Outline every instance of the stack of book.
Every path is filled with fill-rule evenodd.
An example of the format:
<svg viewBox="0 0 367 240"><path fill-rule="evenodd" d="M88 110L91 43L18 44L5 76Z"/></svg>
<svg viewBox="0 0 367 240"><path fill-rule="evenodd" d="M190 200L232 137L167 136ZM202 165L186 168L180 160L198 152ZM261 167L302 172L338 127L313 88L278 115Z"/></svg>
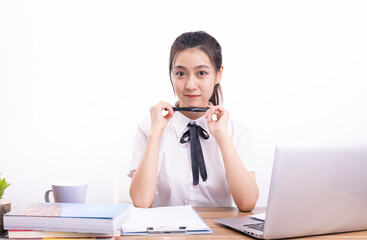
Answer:
<svg viewBox="0 0 367 240"><path fill-rule="evenodd" d="M66 238L84 238L88 239L103 238L104 240L121 235L121 226L129 217L129 204L95 204L73 203L39 203L23 208L19 208L4 215L4 229L8 229L8 238L15 239Z"/></svg>

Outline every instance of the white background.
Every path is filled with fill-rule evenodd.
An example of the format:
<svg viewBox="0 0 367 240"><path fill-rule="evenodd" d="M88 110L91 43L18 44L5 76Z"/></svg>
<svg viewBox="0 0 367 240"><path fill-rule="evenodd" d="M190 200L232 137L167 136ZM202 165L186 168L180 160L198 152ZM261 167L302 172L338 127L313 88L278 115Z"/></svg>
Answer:
<svg viewBox="0 0 367 240"><path fill-rule="evenodd" d="M43 201L43 195L53 181L79 180L88 182L87 202L99 203L112 202L112 175L117 174L124 176L127 172L132 152L132 141L137 123L158 100L175 101L168 75L168 61L170 46L176 37L186 31L205 30L219 41L223 49L224 76L222 80L225 106L234 118L246 124L251 129L257 178L261 193L258 206L266 206L275 144L279 142L346 140L366 140L367 134L367 43L367 1L357 1L147 1L0 1L0 173L12 184L3 196L17 206Z"/></svg>

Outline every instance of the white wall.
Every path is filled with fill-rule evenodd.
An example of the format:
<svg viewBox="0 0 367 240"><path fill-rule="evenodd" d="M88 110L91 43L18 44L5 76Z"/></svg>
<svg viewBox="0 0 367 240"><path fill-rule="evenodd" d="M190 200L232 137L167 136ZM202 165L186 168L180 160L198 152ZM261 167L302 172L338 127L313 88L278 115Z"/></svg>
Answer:
<svg viewBox="0 0 367 240"><path fill-rule="evenodd" d="M138 120L148 112L148 107L160 100L175 101L168 78L168 57L171 44L178 35L185 31L204 30L216 37L223 47L224 65L223 85L225 105L233 117L247 124L252 132L258 181L261 191L258 206L266 205L274 148L276 142L314 140L366 139L367 105L367 3L362 1L156 1L0 1L0 173L12 183L4 197L19 206L43 200L43 194L54 180L86 180L89 184L87 202L112 202L112 174L126 174L130 159L133 135Z"/></svg>

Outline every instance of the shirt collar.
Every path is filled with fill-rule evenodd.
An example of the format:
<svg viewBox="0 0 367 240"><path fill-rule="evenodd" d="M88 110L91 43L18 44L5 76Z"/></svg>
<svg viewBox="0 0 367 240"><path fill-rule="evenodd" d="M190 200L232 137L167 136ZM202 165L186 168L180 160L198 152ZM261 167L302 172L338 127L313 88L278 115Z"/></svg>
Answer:
<svg viewBox="0 0 367 240"><path fill-rule="evenodd" d="M173 116L171 121L175 131L177 139L178 138L180 138L188 127L186 126L190 123L188 122L194 122L198 125L200 126L209 133L209 129L208 128L206 119L203 116L195 120L193 120L187 117L180 112L175 112L174 116Z"/></svg>

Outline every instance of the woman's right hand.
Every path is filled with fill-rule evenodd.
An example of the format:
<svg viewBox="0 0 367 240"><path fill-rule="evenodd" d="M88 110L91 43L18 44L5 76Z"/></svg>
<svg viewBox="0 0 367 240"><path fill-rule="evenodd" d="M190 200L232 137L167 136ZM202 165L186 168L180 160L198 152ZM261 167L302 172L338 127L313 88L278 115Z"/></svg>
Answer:
<svg viewBox="0 0 367 240"><path fill-rule="evenodd" d="M150 108L151 122L151 129L146 142L144 153L136 170L133 175L130 190L130 195L133 201L134 206L142 208L147 208L151 207L154 201L157 187L159 154L159 149L161 137L163 132L174 113L172 105L165 102L160 102ZM163 110L165 110L169 113L163 115Z"/></svg>
<svg viewBox="0 0 367 240"><path fill-rule="evenodd" d="M172 105L166 102L161 101L155 105L151 107L150 106L151 124L151 133L154 133L161 134L164 130L167 124L173 116L174 113ZM163 110L166 110L168 113L165 115L163 115Z"/></svg>

